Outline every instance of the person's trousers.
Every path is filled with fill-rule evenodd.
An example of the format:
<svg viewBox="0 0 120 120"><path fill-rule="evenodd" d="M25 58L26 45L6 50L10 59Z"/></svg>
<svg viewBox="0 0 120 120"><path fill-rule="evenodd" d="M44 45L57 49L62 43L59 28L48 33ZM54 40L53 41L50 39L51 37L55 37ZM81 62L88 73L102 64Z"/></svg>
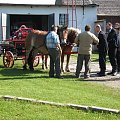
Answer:
<svg viewBox="0 0 120 120"><path fill-rule="evenodd" d="M112 72L117 72L117 48L109 48L108 53L109 58L111 66L112 66Z"/></svg>
<svg viewBox="0 0 120 120"><path fill-rule="evenodd" d="M76 77L79 77L80 73L82 69L83 63L84 61L85 68L84 77L89 76L90 76L90 64L91 60L90 59L90 55L78 54L77 61L76 73Z"/></svg>
<svg viewBox="0 0 120 120"><path fill-rule="evenodd" d="M106 57L107 53L104 51L99 51L99 63L100 71L101 73L105 73L106 69Z"/></svg>
<svg viewBox="0 0 120 120"><path fill-rule="evenodd" d="M120 50L117 50L117 69L119 73L120 71Z"/></svg>
<svg viewBox="0 0 120 120"><path fill-rule="evenodd" d="M59 49L55 48L49 48L48 51L49 51L50 59L50 68L49 75L50 77L54 77L55 72L56 74L56 76L59 77L61 72L60 65L60 53Z"/></svg>

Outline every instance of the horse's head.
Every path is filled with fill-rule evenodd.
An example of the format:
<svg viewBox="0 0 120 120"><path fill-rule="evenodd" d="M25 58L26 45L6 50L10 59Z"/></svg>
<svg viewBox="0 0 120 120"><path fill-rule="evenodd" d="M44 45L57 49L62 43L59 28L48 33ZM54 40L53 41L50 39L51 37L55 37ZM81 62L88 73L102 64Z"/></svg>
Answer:
<svg viewBox="0 0 120 120"><path fill-rule="evenodd" d="M60 41L61 43L65 42L66 43L68 35L68 27L66 26L58 26L58 30L57 33L59 36Z"/></svg>
<svg viewBox="0 0 120 120"><path fill-rule="evenodd" d="M81 34L81 30L77 29L78 28L74 28L70 27L72 28L68 28L68 33L67 40L68 44L70 44L74 43L76 37L80 32Z"/></svg>
<svg viewBox="0 0 120 120"><path fill-rule="evenodd" d="M66 26L61 26L63 27L58 27L58 32L56 33L58 33L61 44L67 44L65 43L69 44L73 44L76 37L80 32L81 34L81 30L80 30L76 28L72 28L74 27L69 28Z"/></svg>

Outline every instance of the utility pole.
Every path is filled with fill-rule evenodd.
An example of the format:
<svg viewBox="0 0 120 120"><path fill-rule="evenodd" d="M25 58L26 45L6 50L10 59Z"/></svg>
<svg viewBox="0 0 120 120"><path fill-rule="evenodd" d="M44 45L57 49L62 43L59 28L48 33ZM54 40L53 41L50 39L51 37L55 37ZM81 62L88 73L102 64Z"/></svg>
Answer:
<svg viewBox="0 0 120 120"><path fill-rule="evenodd" d="M83 1L83 17L84 15L84 4L85 6L84 0Z"/></svg>
<svg viewBox="0 0 120 120"><path fill-rule="evenodd" d="M72 17L70 21L72 22L72 27L74 27L74 22L77 29L77 19L76 6L76 0L72 0L72 16L71 14ZM67 14L69 14L69 6L70 6L68 1L70 0L67 0Z"/></svg>

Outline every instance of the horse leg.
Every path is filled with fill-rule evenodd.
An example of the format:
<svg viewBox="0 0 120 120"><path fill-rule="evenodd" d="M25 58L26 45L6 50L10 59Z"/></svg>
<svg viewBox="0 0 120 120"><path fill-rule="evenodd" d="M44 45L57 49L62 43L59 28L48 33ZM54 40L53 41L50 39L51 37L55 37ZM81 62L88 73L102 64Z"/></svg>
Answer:
<svg viewBox="0 0 120 120"><path fill-rule="evenodd" d="M25 62L23 66L23 70L27 70L27 64L26 59L25 57Z"/></svg>
<svg viewBox="0 0 120 120"><path fill-rule="evenodd" d="M23 70L27 70L27 66L28 62L27 61L29 53L27 51L27 54L25 56L24 65L23 66Z"/></svg>
<svg viewBox="0 0 120 120"><path fill-rule="evenodd" d="M29 68L32 72L34 70L33 65L33 59L34 61L33 52L33 48L30 52L30 53L27 60L28 62Z"/></svg>
<svg viewBox="0 0 120 120"><path fill-rule="evenodd" d="M45 69L44 65L45 61L44 59L45 55L40 56L42 57L42 69Z"/></svg>
<svg viewBox="0 0 120 120"><path fill-rule="evenodd" d="M45 66L47 70L48 68L47 62L48 58L48 55L45 55Z"/></svg>
<svg viewBox="0 0 120 120"><path fill-rule="evenodd" d="M64 72L63 66L64 60L64 54L62 54L61 57L61 72Z"/></svg>
<svg viewBox="0 0 120 120"><path fill-rule="evenodd" d="M70 58L70 54L68 54L67 57L66 68L64 69L68 72L70 72L69 65Z"/></svg>
<svg viewBox="0 0 120 120"><path fill-rule="evenodd" d="M48 55L42 55L42 69L46 69L44 68L48 69L47 63Z"/></svg>

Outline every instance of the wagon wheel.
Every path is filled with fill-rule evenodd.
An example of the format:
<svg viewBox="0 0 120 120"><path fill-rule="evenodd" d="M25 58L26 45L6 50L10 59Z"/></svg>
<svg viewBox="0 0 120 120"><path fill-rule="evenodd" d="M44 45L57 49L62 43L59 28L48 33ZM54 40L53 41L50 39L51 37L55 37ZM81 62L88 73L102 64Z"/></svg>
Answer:
<svg viewBox="0 0 120 120"><path fill-rule="evenodd" d="M39 63L39 58L40 57L36 56L33 63L33 67L37 67Z"/></svg>
<svg viewBox="0 0 120 120"><path fill-rule="evenodd" d="M6 51L3 56L3 63L6 68L12 68L14 64L14 57L12 52L8 51Z"/></svg>
<svg viewBox="0 0 120 120"><path fill-rule="evenodd" d="M33 67L37 67L39 63L39 58L40 57L36 56L33 63ZM23 60L22 61L24 65L25 63L25 58L23 58Z"/></svg>

